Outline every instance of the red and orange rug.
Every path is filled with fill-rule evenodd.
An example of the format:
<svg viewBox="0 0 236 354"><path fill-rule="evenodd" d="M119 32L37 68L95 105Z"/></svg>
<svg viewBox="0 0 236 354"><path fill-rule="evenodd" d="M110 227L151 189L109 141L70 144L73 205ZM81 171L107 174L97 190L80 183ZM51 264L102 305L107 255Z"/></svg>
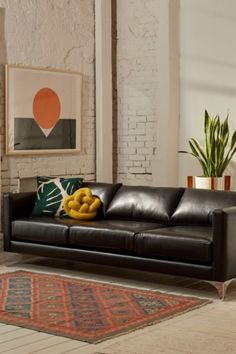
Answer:
<svg viewBox="0 0 236 354"><path fill-rule="evenodd" d="M0 275L0 322L10 324L83 341L94 343L144 327L183 313L209 303L210 301L197 298L163 293L155 291L143 290L72 278L61 276L21 271L14 272Z"/></svg>

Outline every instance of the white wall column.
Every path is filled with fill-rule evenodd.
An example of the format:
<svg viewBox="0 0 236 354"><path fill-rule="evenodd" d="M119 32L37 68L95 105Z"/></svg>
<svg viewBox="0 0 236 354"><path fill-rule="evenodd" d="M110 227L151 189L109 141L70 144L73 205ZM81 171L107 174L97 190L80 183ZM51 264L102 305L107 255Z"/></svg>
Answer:
<svg viewBox="0 0 236 354"><path fill-rule="evenodd" d="M95 0L95 24L96 62L96 181L111 182L113 178L112 163L112 156L113 152L112 145L112 49L111 45L112 43L111 0Z"/></svg>
<svg viewBox="0 0 236 354"><path fill-rule="evenodd" d="M180 28L181 58L180 63L181 83L180 88L181 92L180 147L181 150L190 150L188 140L193 137L200 141L204 145L204 112L206 108L211 116L219 115L223 120L229 113L229 121L231 132L236 128L236 53L235 48L236 26L236 2L232 0L227 2L211 0L181 0L181 19ZM179 154L179 181L180 185L186 185L186 176L191 175L197 176L202 174L202 168L196 159L191 156L183 154ZM226 174L232 175L233 180L231 189L236 190L236 156L227 168Z"/></svg>
<svg viewBox="0 0 236 354"><path fill-rule="evenodd" d="M157 153L155 161L153 163L153 180L155 185L178 186L178 162L179 128L179 112L180 110L179 97L179 21L180 5L179 0L158 0L159 24L158 49L158 95L157 110L158 114L157 121Z"/></svg>

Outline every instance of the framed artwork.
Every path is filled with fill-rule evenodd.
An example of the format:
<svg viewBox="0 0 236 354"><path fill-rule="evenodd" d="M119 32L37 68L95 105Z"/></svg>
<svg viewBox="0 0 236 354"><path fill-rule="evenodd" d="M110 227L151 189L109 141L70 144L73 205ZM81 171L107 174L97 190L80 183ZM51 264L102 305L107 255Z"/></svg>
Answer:
<svg viewBox="0 0 236 354"><path fill-rule="evenodd" d="M55 70L49 70L38 68L24 67L12 65L6 65L6 125L6 155L41 154L76 152L82 151L82 74L78 73Z"/></svg>

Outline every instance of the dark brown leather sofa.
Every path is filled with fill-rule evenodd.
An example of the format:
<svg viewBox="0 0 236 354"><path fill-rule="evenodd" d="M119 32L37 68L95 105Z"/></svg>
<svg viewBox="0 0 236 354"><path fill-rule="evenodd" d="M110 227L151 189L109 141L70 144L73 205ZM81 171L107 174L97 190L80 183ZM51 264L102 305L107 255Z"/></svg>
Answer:
<svg viewBox="0 0 236 354"><path fill-rule="evenodd" d="M83 185L92 189L92 193L100 197L102 205L95 221L79 221L68 218L61 218L41 216L37 217L30 216L35 200L36 193L20 193L4 195L3 217L4 237L4 250L10 252L19 252L43 256L66 258L80 261L106 264L198 278L221 283L223 294L225 290L224 284L230 280L236 277L236 192L229 192L179 188L132 186L124 186L120 184L111 184L90 182Z"/></svg>

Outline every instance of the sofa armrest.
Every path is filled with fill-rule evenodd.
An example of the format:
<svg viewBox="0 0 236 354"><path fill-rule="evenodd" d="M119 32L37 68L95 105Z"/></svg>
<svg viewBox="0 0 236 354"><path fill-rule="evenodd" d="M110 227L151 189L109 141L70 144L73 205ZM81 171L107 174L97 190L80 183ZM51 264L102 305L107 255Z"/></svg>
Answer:
<svg viewBox="0 0 236 354"><path fill-rule="evenodd" d="M213 212L213 217L212 221L213 223L213 261L214 275L213 273L214 280L225 281L236 277L236 207L229 207L222 209L218 209Z"/></svg>
<svg viewBox="0 0 236 354"><path fill-rule="evenodd" d="M36 192L28 192L26 193L8 193L3 195L3 223L4 245L4 249L6 250L9 248L11 232L11 222L16 219L26 217L30 215L33 209L35 201L36 196Z"/></svg>

